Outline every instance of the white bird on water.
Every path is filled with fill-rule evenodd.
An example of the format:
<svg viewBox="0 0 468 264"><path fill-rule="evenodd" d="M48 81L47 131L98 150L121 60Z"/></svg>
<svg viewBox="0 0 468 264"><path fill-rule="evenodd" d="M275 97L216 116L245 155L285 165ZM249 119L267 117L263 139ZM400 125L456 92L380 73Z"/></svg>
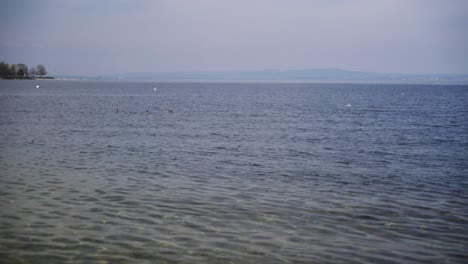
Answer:
<svg viewBox="0 0 468 264"><path fill-rule="evenodd" d="M350 107L351 107L351 104L348 104L345 106Z"/></svg>
<svg viewBox="0 0 468 264"><path fill-rule="evenodd" d="M152 90L157 91L157 88L155 87L152 88L154 89Z"/></svg>
<svg viewBox="0 0 468 264"><path fill-rule="evenodd" d="M36 85L36 88L40 88L40 86L38 85Z"/></svg>

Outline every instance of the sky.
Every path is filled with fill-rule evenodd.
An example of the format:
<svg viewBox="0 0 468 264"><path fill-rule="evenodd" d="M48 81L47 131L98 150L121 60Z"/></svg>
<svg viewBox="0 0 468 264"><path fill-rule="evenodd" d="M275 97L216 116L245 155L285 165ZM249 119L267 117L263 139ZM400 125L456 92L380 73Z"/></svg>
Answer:
<svg viewBox="0 0 468 264"><path fill-rule="evenodd" d="M30 66L44 64L51 75L84 75L91 76L132 72L225 71L274 69L285 70L329 68L388 73L451 73L468 74L468 1L462 0L191 0L2 0L0 11L0 60L10 63L24 63Z"/></svg>

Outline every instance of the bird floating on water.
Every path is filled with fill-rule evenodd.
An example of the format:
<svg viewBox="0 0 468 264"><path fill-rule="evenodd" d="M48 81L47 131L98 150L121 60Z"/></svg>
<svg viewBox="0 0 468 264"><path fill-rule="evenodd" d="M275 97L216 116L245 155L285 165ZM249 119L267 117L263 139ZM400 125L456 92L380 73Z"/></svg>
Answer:
<svg viewBox="0 0 468 264"><path fill-rule="evenodd" d="M40 86L38 85L36 85L36 88L40 88Z"/></svg>

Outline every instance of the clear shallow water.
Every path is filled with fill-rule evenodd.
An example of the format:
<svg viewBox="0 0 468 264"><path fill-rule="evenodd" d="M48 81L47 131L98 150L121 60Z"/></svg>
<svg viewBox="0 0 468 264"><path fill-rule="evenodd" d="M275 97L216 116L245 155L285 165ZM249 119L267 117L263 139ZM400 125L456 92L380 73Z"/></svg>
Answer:
<svg viewBox="0 0 468 264"><path fill-rule="evenodd" d="M160 83L156 92L151 83L41 81L39 90L34 81L0 81L0 263L464 263L468 257L468 86L303 84Z"/></svg>

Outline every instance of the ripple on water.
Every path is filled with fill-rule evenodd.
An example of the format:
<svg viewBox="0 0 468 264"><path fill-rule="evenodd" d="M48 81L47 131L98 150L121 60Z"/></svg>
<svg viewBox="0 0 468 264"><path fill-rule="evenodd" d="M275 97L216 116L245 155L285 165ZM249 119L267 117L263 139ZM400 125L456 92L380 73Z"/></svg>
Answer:
<svg viewBox="0 0 468 264"><path fill-rule="evenodd" d="M304 84L172 84L173 89L165 89L162 83L157 96L141 94L146 84L67 82L55 81L46 95L31 94L22 88L7 91L21 96L5 99L5 89L0 89L0 126L0 204L0 262L13 263L437 263L463 263L466 258L467 228L466 156L465 87ZM401 100L401 89L405 89L405 100ZM144 115L147 108L154 114ZM348 102L353 108L343 108Z"/></svg>

